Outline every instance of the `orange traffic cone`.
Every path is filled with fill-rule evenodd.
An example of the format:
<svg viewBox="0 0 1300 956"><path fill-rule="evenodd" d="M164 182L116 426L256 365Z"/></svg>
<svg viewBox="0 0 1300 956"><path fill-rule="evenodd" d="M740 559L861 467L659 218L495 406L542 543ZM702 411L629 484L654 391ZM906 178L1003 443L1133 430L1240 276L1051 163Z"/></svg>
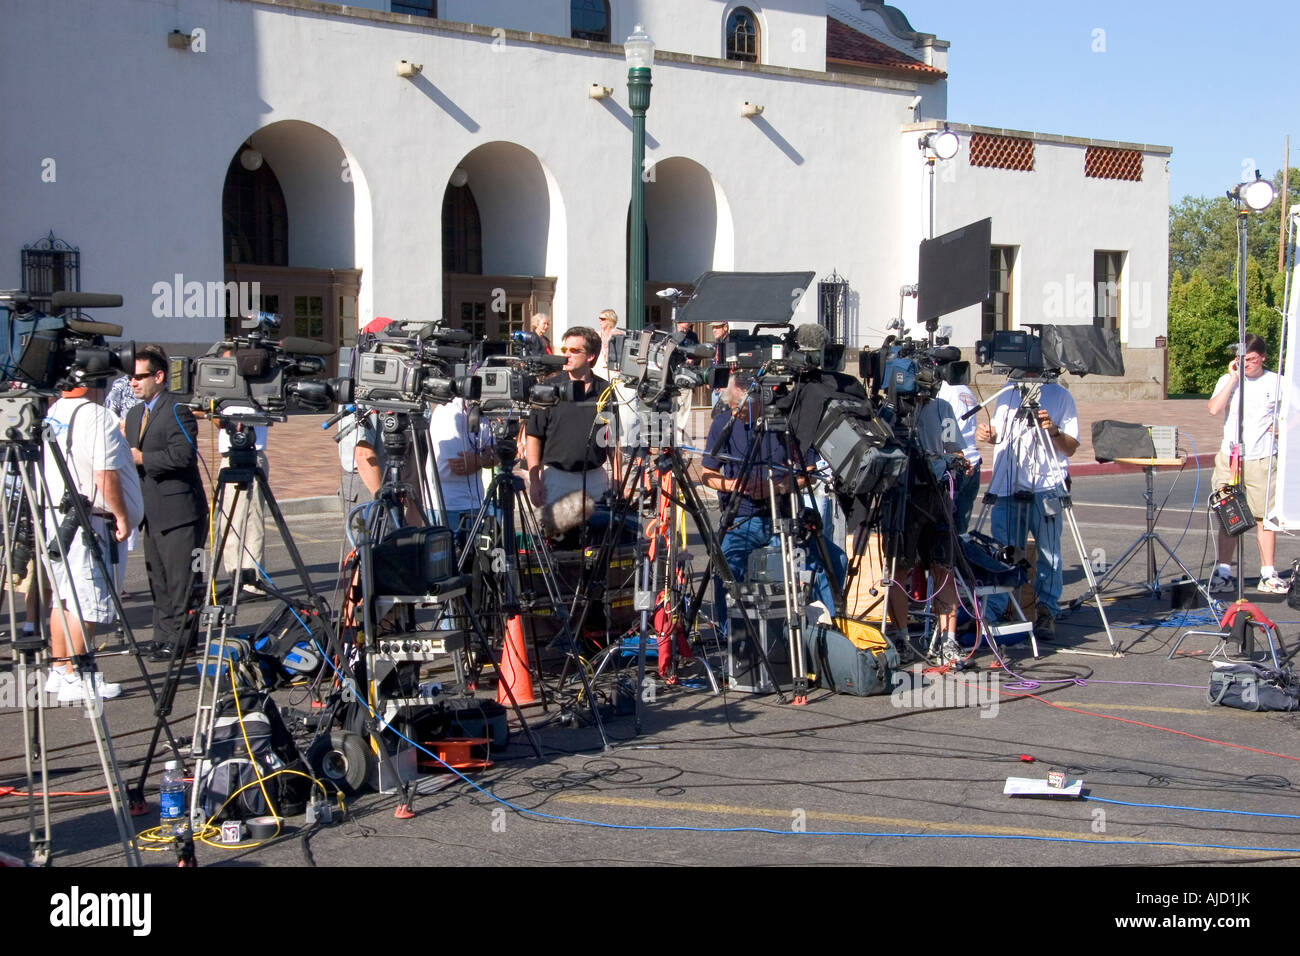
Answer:
<svg viewBox="0 0 1300 956"><path fill-rule="evenodd" d="M527 655L520 617L516 615L508 619L501 653L497 700L499 704L508 704L510 699L507 693L507 686L513 693L515 701L520 706L534 702L535 698L527 663Z"/></svg>

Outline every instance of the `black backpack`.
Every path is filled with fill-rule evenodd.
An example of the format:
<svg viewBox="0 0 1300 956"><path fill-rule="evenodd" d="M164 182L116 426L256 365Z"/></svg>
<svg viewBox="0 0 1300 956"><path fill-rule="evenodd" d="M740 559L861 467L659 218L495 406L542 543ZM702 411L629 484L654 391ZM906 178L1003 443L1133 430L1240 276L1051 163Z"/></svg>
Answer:
<svg viewBox="0 0 1300 956"><path fill-rule="evenodd" d="M265 693L244 690L238 697L238 708L233 694L224 696L216 706L208 759L200 762L196 775L200 803L210 823L225 819L247 819L264 815L293 816L304 812L311 785L309 771L273 700Z"/></svg>

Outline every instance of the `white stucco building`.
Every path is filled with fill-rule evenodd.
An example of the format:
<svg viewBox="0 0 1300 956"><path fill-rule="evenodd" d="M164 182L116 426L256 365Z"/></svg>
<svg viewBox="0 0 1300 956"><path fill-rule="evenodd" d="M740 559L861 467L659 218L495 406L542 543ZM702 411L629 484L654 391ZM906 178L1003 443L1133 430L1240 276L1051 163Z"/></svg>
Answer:
<svg viewBox="0 0 1300 956"><path fill-rule="evenodd" d="M51 0L36 4L9 1L0 45L8 133L0 145L2 286L122 292L126 308L97 317L125 325L128 337L194 348L223 336L226 282L257 282L261 306L284 315L286 332L343 344L374 315L448 321L494 337L546 310L557 325L591 324L604 306L625 313L631 126L621 45L639 22L657 45L647 129L647 288L688 285L706 270L806 270L845 281L837 332L852 346L875 345L899 308L899 287L916 280L916 248L930 227L930 175L917 139L948 122L946 42L914 30L900 11L871 0L377 0L345 5L297 0ZM968 125L997 117L952 117L962 149L933 168L935 233L991 216L997 296L943 320L957 345L970 346L988 328L1043 321L1115 323L1128 349L1132 396L1162 394L1167 276L1168 149ZM814 289L801 300L799 321L815 321L822 306Z"/></svg>

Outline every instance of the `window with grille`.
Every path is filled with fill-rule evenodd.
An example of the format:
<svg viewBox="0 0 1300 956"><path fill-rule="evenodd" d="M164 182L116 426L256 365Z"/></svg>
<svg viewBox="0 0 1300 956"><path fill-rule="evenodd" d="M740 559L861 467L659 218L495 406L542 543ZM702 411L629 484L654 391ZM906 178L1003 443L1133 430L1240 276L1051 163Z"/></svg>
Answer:
<svg viewBox="0 0 1300 956"><path fill-rule="evenodd" d="M1119 332L1120 302L1120 283L1125 253L1116 251L1095 251L1094 256L1094 307L1093 324L1098 328Z"/></svg>
<svg viewBox="0 0 1300 956"><path fill-rule="evenodd" d="M1092 178L1114 179L1132 181L1141 181L1143 170L1143 158L1140 150L1092 146L1087 149L1085 157L1085 176Z"/></svg>
<svg viewBox="0 0 1300 956"><path fill-rule="evenodd" d="M726 44L725 59L745 62L758 63L760 55L760 36L757 18L749 9L741 7L732 11L728 18L726 30Z"/></svg>
<svg viewBox="0 0 1300 956"><path fill-rule="evenodd" d="M80 250L57 238L52 231L47 236L21 249L22 289L31 295L34 306L48 312L50 308L50 299L56 291L80 291Z"/></svg>
<svg viewBox="0 0 1300 956"><path fill-rule="evenodd" d="M606 43L611 42L610 14L608 1L604 0L571 0L571 38Z"/></svg>
<svg viewBox="0 0 1300 956"><path fill-rule="evenodd" d="M1012 329L1012 287L1013 271L1017 248L1008 246L992 246L990 252L990 295L983 305L982 320L982 338L987 338L995 331Z"/></svg>

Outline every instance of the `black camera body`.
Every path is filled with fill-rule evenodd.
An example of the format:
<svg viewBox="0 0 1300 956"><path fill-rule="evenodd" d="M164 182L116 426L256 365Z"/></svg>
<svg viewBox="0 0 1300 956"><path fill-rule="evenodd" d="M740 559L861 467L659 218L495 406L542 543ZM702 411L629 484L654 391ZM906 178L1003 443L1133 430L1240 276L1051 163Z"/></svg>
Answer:
<svg viewBox="0 0 1300 956"><path fill-rule="evenodd" d="M194 408L221 414L230 407L251 408L253 414L272 420L283 420L289 394L311 407L324 407L334 396L327 382L306 382L307 377L320 374L325 368L324 357L333 354L333 348L315 340L291 337L277 340L272 337L280 326L278 316L257 312L258 324L247 336L234 337L214 343L205 355L193 359L181 356L170 359L169 389L176 394L189 396L187 403Z"/></svg>
<svg viewBox="0 0 1300 956"><path fill-rule="evenodd" d="M3 332L0 336L0 374L9 380L39 389L58 390L100 384L117 371L134 372L134 343L128 341L115 346L108 346L107 337L120 337L123 329L118 325L43 313L34 308L28 292L0 292ZM121 295L89 293L59 292L51 297L51 309L110 308L121 307Z"/></svg>
<svg viewBox="0 0 1300 956"><path fill-rule="evenodd" d="M540 338L534 333L514 332L509 343L495 342L480 342L475 352L480 364L473 376L477 383L478 392L473 397L482 413L491 415L513 411L523 413L535 406L550 406L562 401L573 401L575 393L571 380L549 381L566 363L563 356L545 354Z"/></svg>
<svg viewBox="0 0 1300 956"><path fill-rule="evenodd" d="M712 366L714 351L709 345L683 346L684 333L669 333L657 330L644 330L610 338L608 345L608 364L614 375L634 390L641 401L652 403L686 390L702 386L721 387L726 384L726 369Z"/></svg>

